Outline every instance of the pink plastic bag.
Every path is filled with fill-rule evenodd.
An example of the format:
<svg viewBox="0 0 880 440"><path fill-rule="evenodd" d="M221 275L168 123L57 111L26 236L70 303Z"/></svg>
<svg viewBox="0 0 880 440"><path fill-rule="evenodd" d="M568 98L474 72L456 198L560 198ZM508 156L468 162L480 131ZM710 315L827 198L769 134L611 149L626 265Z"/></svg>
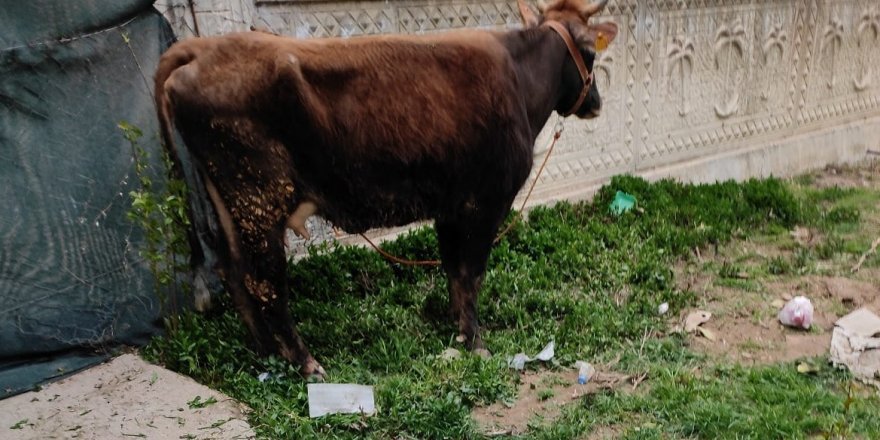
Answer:
<svg viewBox="0 0 880 440"><path fill-rule="evenodd" d="M809 299L803 296L797 296L787 302L778 314L778 318L782 324L786 326L806 329L810 328L813 322L814 310L813 306Z"/></svg>

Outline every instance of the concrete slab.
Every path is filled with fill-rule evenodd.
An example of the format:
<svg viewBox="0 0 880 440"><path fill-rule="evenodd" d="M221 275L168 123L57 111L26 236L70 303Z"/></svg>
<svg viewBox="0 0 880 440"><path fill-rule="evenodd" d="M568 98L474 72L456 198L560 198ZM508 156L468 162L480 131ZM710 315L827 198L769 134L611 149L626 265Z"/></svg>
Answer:
<svg viewBox="0 0 880 440"><path fill-rule="evenodd" d="M125 354L110 361L45 386L39 391L25 393L0 401L0 439L111 439L134 438L159 439L248 439L256 437L246 420L247 407L223 394L208 388L188 378L147 362L133 354ZM190 405L197 396L199 402L217 401L200 408L198 404Z"/></svg>

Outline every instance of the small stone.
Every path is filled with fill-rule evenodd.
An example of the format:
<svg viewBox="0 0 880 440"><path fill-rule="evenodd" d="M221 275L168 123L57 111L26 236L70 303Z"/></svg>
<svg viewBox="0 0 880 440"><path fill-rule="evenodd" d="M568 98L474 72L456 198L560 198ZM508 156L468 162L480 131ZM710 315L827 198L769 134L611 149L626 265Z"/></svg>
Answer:
<svg viewBox="0 0 880 440"><path fill-rule="evenodd" d="M439 356L440 359L449 360L456 359L460 357L462 353L458 350L454 348L446 348Z"/></svg>

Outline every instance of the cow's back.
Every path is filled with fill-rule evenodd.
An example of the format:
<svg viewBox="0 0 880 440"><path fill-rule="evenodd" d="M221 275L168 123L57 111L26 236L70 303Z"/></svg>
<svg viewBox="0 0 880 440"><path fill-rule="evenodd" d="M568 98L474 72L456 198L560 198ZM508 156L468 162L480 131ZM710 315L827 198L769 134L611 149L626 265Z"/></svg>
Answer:
<svg viewBox="0 0 880 440"><path fill-rule="evenodd" d="M362 151L372 156L377 148L406 159L410 153L414 160L425 154L447 155L446 148L460 148L480 142L477 137L500 118L510 118L517 109L510 104L516 99L506 53L491 33L469 32L455 37L383 37L308 43L295 47L306 81L323 97L325 105L331 109L333 135L343 136L352 155Z"/></svg>

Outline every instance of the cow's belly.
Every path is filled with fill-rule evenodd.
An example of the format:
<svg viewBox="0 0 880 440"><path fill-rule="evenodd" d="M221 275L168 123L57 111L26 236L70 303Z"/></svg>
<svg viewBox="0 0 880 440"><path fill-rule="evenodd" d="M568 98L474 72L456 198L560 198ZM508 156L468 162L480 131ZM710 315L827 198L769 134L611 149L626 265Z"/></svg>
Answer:
<svg viewBox="0 0 880 440"><path fill-rule="evenodd" d="M318 214L340 228L350 233L359 233L375 228L401 226L417 221L434 218L438 211L441 195L420 190L414 186L408 185L389 187L364 182L363 185L354 187L350 191L338 192L323 190L316 191L320 194L315 201ZM426 189L432 185L426 184Z"/></svg>
<svg viewBox="0 0 880 440"><path fill-rule="evenodd" d="M458 156L458 163L450 157L421 161L378 163L372 157L361 160L334 160L325 156L323 164L310 165L305 161L299 161L294 152L293 161L298 181L294 182L298 201L312 201L317 207L317 214L349 233L358 233L375 228L401 226L423 220L465 220L483 208L498 212L497 204L505 204L515 194L528 172L528 157L522 160L520 165L511 160L495 163L489 159L491 155L465 154ZM488 149L474 147L474 152ZM334 162L336 167L325 165Z"/></svg>

